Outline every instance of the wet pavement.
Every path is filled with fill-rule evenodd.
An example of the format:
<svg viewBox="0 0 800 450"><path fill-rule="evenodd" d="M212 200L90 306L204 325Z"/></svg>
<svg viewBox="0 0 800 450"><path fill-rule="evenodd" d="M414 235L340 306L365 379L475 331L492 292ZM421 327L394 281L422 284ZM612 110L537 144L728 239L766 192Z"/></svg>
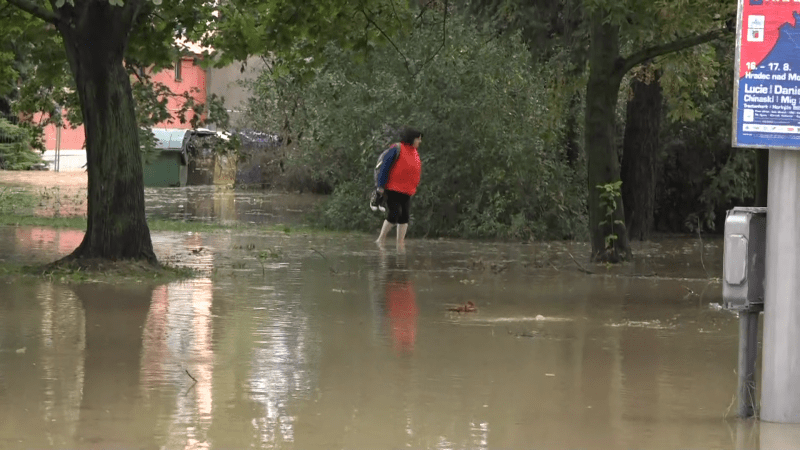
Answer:
<svg viewBox="0 0 800 450"><path fill-rule="evenodd" d="M588 247L583 243L514 244L440 240L410 240L403 253L390 244L382 251L371 242L375 236L250 232L152 233L159 259L198 268L201 278L159 286L90 284L70 285L45 281L0 282L0 448L285 448L289 449L386 448L763 448L800 447L797 428L735 419L737 318L713 307L721 301L721 240L691 238L672 238L635 246L637 257L634 263L613 267L585 263ZM30 262L47 261L70 252L81 241L81 231L0 227L0 259ZM470 300L478 307L475 313L450 312Z"/></svg>

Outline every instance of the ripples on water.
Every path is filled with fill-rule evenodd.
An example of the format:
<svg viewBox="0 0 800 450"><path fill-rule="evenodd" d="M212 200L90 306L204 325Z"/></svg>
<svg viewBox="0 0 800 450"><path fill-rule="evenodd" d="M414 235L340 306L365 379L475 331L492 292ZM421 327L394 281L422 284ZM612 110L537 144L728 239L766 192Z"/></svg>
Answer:
<svg viewBox="0 0 800 450"><path fill-rule="evenodd" d="M716 241L707 242L702 264L696 240L665 240L639 248L636 262L612 268L585 264L595 275L580 273L570 258L587 254L585 244L522 245L411 240L404 255L390 247L380 252L366 235L328 236L220 232L212 233L152 233L159 258L202 269L201 278L164 285L70 285L29 280L3 285L0 307L0 448L109 447L180 448L577 448L750 448L785 437L785 431L765 432L730 418L729 406L735 390L737 323L732 315L708 307L721 301L720 284L706 276L721 272L721 248ZM69 252L81 241L81 231L0 227L0 254L24 261L44 261ZM470 301L478 306L477 313L448 313L447 307ZM259 261L258 252L269 249L278 257Z"/></svg>

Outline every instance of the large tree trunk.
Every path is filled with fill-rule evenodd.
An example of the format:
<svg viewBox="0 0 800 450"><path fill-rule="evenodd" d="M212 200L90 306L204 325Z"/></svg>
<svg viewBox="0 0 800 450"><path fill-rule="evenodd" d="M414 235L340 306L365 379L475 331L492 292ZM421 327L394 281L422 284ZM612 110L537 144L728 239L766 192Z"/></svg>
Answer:
<svg viewBox="0 0 800 450"><path fill-rule="evenodd" d="M627 117L623 147L622 170L622 197L626 212L625 219L630 239L638 239L643 241L649 238L654 225L654 219L657 155L660 145L660 133L663 97L659 82L660 74L656 73L653 80L647 83L638 79L632 81L633 97L627 102Z"/></svg>
<svg viewBox="0 0 800 450"><path fill-rule="evenodd" d="M620 65L618 28L604 22L603 12L595 12L591 19L591 41L589 55L589 73L585 117L585 149L587 160L589 223L592 246L592 259L596 261L605 261L616 262L629 258L631 253L627 233L624 222L624 209L622 199L616 198L616 207L610 217L600 197L601 191L597 187L621 180L616 144L615 113L619 89L623 74ZM609 236L617 236L607 245Z"/></svg>
<svg viewBox="0 0 800 450"><path fill-rule="evenodd" d="M67 259L101 258L106 259L138 259L157 263L145 217L142 163L130 79L123 65L123 58L132 25L141 5L141 0L127 0L124 7L114 6L106 2L94 2L86 7L65 7L59 11L69 19L59 23L59 30L63 37L67 55L76 83L85 126L88 181L87 230L82 243Z"/></svg>

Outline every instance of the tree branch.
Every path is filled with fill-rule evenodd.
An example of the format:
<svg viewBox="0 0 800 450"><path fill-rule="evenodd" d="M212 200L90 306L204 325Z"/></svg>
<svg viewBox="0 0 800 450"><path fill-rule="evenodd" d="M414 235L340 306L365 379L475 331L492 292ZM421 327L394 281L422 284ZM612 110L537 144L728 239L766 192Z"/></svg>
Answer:
<svg viewBox="0 0 800 450"><path fill-rule="evenodd" d="M647 48L620 60L617 65L619 71L619 75L624 75L629 71L638 65L651 60L659 56L693 47L702 44L718 39L731 32L726 28L721 28L706 33L692 36L676 40L668 43Z"/></svg>
<svg viewBox="0 0 800 450"><path fill-rule="evenodd" d="M427 64L434 59L434 58L444 47L446 43L446 22L448 11L448 0L445 0L444 5L444 11L442 29L442 41L440 45L432 55L425 61L422 64L416 71L414 74L414 76L418 75Z"/></svg>
<svg viewBox="0 0 800 450"><path fill-rule="evenodd" d="M364 16L368 23L375 27L388 41L396 51L399 55L403 57L405 66L407 70L411 73L410 66L408 58L398 47L395 43L388 35L367 13L363 5L360 10L360 11Z"/></svg>
<svg viewBox="0 0 800 450"><path fill-rule="evenodd" d="M58 25L61 20L61 16L57 12L49 10L38 4L37 4L30 0L7 0L9 3L26 12L45 21L54 25Z"/></svg>
<svg viewBox="0 0 800 450"><path fill-rule="evenodd" d="M137 17L142 9L143 3L141 0L126 0L123 6L123 24L125 28L127 34L133 27Z"/></svg>

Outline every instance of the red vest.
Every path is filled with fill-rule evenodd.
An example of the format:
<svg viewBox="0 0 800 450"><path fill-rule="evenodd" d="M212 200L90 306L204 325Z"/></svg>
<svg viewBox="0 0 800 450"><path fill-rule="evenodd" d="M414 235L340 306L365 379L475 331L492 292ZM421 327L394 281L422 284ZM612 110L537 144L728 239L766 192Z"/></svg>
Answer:
<svg viewBox="0 0 800 450"><path fill-rule="evenodd" d="M385 189L394 191L409 195L414 195L420 180L421 172L421 161L418 152L413 146L402 143L396 159L390 171L387 183L386 182Z"/></svg>

